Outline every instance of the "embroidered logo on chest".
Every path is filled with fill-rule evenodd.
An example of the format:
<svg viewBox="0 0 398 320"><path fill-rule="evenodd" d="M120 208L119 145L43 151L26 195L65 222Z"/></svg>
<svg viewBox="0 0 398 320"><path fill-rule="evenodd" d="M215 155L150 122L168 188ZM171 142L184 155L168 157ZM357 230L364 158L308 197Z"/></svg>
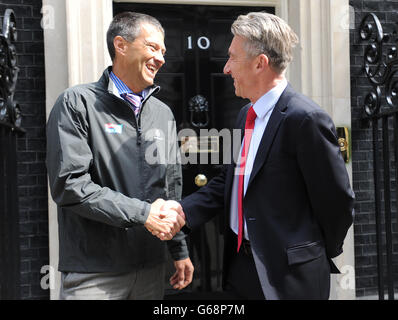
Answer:
<svg viewBox="0 0 398 320"><path fill-rule="evenodd" d="M105 127L105 132L112 134L122 134L123 125L122 124L118 124L108 123L104 125Z"/></svg>

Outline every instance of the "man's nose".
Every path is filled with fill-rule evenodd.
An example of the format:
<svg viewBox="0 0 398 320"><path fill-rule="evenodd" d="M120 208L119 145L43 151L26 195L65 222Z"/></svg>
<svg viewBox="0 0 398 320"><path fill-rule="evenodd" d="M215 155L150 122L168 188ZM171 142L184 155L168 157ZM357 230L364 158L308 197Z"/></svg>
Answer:
<svg viewBox="0 0 398 320"><path fill-rule="evenodd" d="M155 57L156 61L160 64L161 67L165 62L165 59L163 53L159 51L157 51L155 55Z"/></svg>
<svg viewBox="0 0 398 320"><path fill-rule="evenodd" d="M229 61L230 60L228 60L225 65L223 71L224 74L230 74Z"/></svg>

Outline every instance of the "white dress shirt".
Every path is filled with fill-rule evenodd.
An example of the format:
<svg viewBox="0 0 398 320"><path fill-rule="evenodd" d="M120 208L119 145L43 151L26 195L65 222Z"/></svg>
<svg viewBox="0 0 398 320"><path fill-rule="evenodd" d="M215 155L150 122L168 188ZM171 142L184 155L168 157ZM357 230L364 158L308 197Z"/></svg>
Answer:
<svg viewBox="0 0 398 320"><path fill-rule="evenodd" d="M245 195L256 155L263 135L273 110L275 106L287 85L287 80L283 79L280 83L265 94L253 105L254 110L257 116L254 127L247 157L246 162L244 178L243 193ZM239 165L236 165L233 183L231 199L230 220L230 228L238 235L238 191ZM244 218L244 238L250 241L247 231L247 227L245 217ZM240 156L242 152L242 147L241 145ZM240 157L239 155L238 164L240 163Z"/></svg>

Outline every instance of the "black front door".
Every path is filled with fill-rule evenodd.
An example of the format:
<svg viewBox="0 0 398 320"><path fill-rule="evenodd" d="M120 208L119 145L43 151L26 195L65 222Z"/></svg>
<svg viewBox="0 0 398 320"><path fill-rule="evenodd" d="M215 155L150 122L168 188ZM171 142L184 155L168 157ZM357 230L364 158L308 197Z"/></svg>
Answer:
<svg viewBox="0 0 398 320"><path fill-rule="evenodd" d="M158 4L114 3L114 15L127 10L149 14L157 18L165 29L166 63L157 75L156 82L162 89L156 96L171 108L176 119L179 132L186 129L199 135L200 129L215 129L219 132L223 129L233 128L239 111L248 101L235 97L232 77L223 74L223 69L227 59L228 48L233 37L230 31L231 24L241 14L245 14L251 11L266 11L274 14L276 8L270 7L206 6L194 5L162 5ZM222 237L219 232L221 219L216 219L197 232L190 234L190 254L195 266L195 280L191 288L212 291L220 288L221 262ZM182 154L183 166L183 197L195 191L219 172L222 164L222 139L210 134L202 138L197 137L195 147L183 150L192 153Z"/></svg>

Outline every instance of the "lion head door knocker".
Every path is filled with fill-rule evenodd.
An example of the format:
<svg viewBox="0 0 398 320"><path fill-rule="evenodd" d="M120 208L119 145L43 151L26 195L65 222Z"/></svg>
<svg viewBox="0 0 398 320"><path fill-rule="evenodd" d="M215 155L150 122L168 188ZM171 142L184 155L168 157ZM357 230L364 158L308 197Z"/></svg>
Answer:
<svg viewBox="0 0 398 320"><path fill-rule="evenodd" d="M2 32L0 32L0 121L4 121L18 127L21 125L21 115L19 105L13 101L16 88L17 80L19 69L17 66L17 55L15 46L11 43L17 41L16 19L13 10L9 9L6 9L2 27Z"/></svg>
<svg viewBox="0 0 398 320"><path fill-rule="evenodd" d="M206 127L209 123L209 115L208 102L204 96L200 95L196 95L190 99L188 104L189 106L190 118L190 122L192 126L198 128L202 128Z"/></svg>

